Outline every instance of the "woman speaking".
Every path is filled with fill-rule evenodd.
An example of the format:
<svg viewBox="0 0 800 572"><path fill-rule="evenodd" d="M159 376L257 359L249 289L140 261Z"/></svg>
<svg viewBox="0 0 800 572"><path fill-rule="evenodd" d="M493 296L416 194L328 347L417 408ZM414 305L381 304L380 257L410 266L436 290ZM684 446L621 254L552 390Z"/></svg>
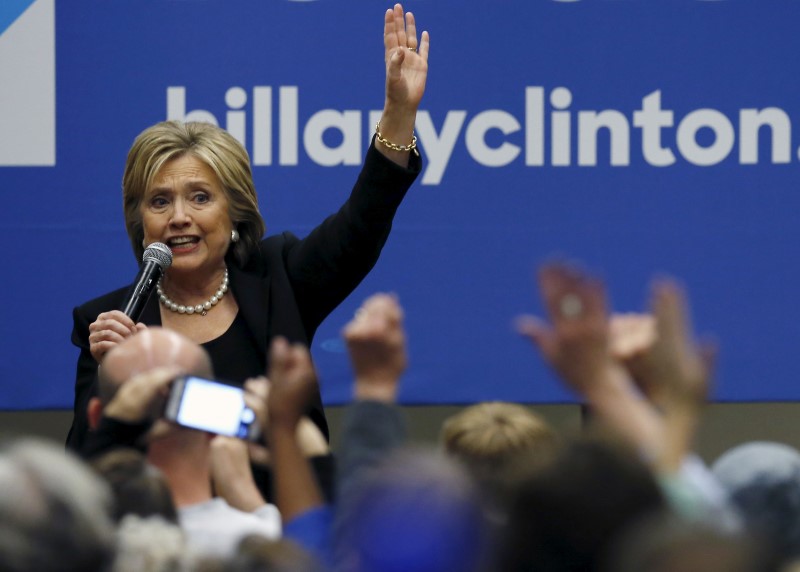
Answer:
<svg viewBox="0 0 800 572"><path fill-rule="evenodd" d="M262 239L266 227L260 214L247 152L229 133L210 124L166 122L148 128L137 137L128 155L123 178L123 199L126 228L138 261L147 246L158 241L170 247L173 259L136 323L121 311L128 288L122 288L74 308L72 342L80 349L75 392L74 417L66 446L79 451L87 435L87 402L97 394L97 370L107 352L121 341L152 324L176 331L203 345L211 355L217 378L241 383L266 371L267 350L274 335L309 345L319 324L363 279L375 263L389 233L394 213L422 167L413 132L417 109L425 89L429 41L427 31L418 40L414 17L398 4L384 15L384 38L386 73L385 106L360 174L346 203L302 240L287 232ZM327 434L327 427L319 394L309 416Z"/></svg>

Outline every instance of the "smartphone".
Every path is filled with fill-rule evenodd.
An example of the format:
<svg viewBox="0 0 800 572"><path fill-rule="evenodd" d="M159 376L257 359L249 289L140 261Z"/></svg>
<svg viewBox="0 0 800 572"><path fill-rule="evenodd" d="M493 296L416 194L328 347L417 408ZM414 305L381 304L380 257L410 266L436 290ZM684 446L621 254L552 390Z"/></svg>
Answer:
<svg viewBox="0 0 800 572"><path fill-rule="evenodd" d="M174 379L165 410L165 417L169 420L186 427L254 441L260 437L260 428L254 411L246 405L242 388L217 381L194 376L184 376Z"/></svg>

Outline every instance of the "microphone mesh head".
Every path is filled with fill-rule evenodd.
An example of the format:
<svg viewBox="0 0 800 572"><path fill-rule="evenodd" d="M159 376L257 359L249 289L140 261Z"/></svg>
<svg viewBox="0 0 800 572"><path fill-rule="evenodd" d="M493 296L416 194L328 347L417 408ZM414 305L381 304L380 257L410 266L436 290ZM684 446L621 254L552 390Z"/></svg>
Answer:
<svg viewBox="0 0 800 572"><path fill-rule="evenodd" d="M145 249L142 260L145 262L149 260L158 264L162 271L166 270L172 263L172 253L168 246L159 242L153 242Z"/></svg>

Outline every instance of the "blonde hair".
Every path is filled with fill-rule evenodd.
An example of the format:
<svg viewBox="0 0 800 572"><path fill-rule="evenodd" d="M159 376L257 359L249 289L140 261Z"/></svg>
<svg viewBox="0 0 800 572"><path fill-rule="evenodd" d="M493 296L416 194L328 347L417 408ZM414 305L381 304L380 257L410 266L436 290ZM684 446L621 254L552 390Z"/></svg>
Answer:
<svg viewBox="0 0 800 572"><path fill-rule="evenodd" d="M485 402L468 407L444 422L440 436L440 441L446 453L464 464L479 481L493 481L501 473L521 464L529 467L546 463L552 458L559 444L557 433L545 421L523 406L505 402Z"/></svg>
<svg viewBox="0 0 800 572"><path fill-rule="evenodd" d="M212 169L221 183L229 206L229 214L233 228L239 232L240 240L230 247L236 261L242 266L257 248L265 232L265 225L258 208L258 201L252 177L249 155L242 145L226 131L209 123L166 121L145 129L135 140L128 154L122 183L125 224L136 259L141 260L144 249L143 242L144 234L140 206L147 190L158 172L167 162L185 155L190 155L202 161Z"/></svg>

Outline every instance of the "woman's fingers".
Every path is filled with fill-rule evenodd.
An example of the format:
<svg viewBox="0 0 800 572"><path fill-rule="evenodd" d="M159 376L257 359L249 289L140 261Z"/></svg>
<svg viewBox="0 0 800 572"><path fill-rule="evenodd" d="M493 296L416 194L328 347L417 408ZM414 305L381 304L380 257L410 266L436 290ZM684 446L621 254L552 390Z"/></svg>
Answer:
<svg viewBox="0 0 800 572"><path fill-rule="evenodd" d="M411 12L407 12L405 16L405 32L407 37L406 42L407 47L412 50L416 50L418 46L417 34L415 20L414 16Z"/></svg>
<svg viewBox="0 0 800 572"><path fill-rule="evenodd" d="M407 35L405 27L405 23L403 9L400 4L395 4L393 11L395 33L397 38L397 45L402 48L408 47L407 40Z"/></svg>
<svg viewBox="0 0 800 572"><path fill-rule="evenodd" d="M429 34L427 31L423 31L421 37L421 43L419 44L418 53L423 60L427 62L428 58L429 46L430 41L429 38Z"/></svg>
<svg viewBox="0 0 800 572"><path fill-rule="evenodd" d="M123 313L117 310L100 314L97 319L89 327L89 333L90 352L98 363L107 352L130 336L145 328L142 324L137 325L127 316Z"/></svg>

